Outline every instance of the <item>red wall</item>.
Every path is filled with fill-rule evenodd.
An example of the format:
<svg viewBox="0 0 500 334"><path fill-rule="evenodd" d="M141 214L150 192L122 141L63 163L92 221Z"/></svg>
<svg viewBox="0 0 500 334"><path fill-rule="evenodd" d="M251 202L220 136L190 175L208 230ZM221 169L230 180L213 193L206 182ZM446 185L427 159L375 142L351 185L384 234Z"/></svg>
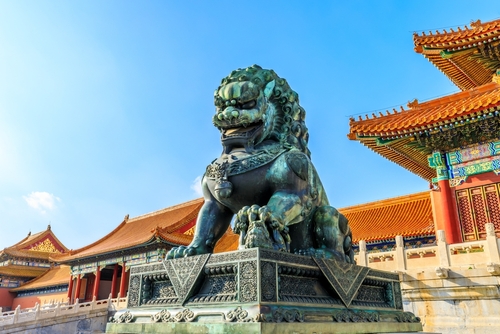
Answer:
<svg viewBox="0 0 500 334"><path fill-rule="evenodd" d="M2 307L3 311L10 310L12 305L13 300L15 296L15 294L8 291L12 288L2 288L4 287L0 288L0 307Z"/></svg>
<svg viewBox="0 0 500 334"><path fill-rule="evenodd" d="M12 309L15 309L19 304L21 307L21 309L34 307L37 302L41 305L52 302L56 303L59 302L67 302L67 291L63 291L65 292L60 292L47 294L43 294L31 296L19 297L14 298L12 302Z"/></svg>

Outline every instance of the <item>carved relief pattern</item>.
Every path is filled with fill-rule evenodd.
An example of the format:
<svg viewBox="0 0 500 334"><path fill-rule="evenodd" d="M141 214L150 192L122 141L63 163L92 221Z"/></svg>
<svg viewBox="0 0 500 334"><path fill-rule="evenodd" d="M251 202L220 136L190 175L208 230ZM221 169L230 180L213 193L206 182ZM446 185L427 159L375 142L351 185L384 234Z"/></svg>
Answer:
<svg viewBox="0 0 500 334"><path fill-rule="evenodd" d="M363 286L363 285L359 288L357 296L354 298L358 301L374 302L385 303L386 301L386 291L383 287L367 286Z"/></svg>
<svg viewBox="0 0 500 334"><path fill-rule="evenodd" d="M140 273L149 272L164 271L165 269L165 265L164 267L163 263L156 263L158 264L148 265L135 266L130 269L131 274L136 274Z"/></svg>
<svg viewBox="0 0 500 334"><path fill-rule="evenodd" d="M394 281L399 282L399 278L398 274L394 273L376 270L371 269L369 273L368 272L367 278L381 278L390 280Z"/></svg>
<svg viewBox="0 0 500 334"><path fill-rule="evenodd" d="M276 301L276 263L266 262L262 261L261 264L261 297L262 301Z"/></svg>
<svg viewBox="0 0 500 334"><path fill-rule="evenodd" d="M284 275L280 275L280 298L288 296L309 296L313 297L317 295L316 294L314 287L317 280L315 279L300 277Z"/></svg>
<svg viewBox="0 0 500 334"><path fill-rule="evenodd" d="M130 281L128 295L128 302L127 306L130 307L134 307L139 306L139 300L140 282L141 278L137 275L133 275L135 276L131 276Z"/></svg>
<svg viewBox="0 0 500 334"><path fill-rule="evenodd" d="M199 294L195 296L188 301L193 302L230 302L236 300L237 290L237 286L236 279L235 275L218 275L216 276L210 276L206 278L206 283L209 287L209 292L206 294Z"/></svg>
<svg viewBox="0 0 500 334"><path fill-rule="evenodd" d="M406 322L413 323L420 322L420 318L415 316L413 313L409 312L402 312L396 315L396 320L399 322Z"/></svg>
<svg viewBox="0 0 500 334"><path fill-rule="evenodd" d="M281 322L304 322L304 314L303 312L296 309L288 309L278 308L273 312L272 317L272 322L280 323Z"/></svg>
<svg viewBox="0 0 500 334"><path fill-rule="evenodd" d="M37 244L28 249L34 251L44 252L53 253L61 253L48 238L44 240L44 241Z"/></svg>
<svg viewBox="0 0 500 334"><path fill-rule="evenodd" d="M335 290L346 306L349 306L356 294L359 288L370 270L369 268L360 266L352 265L347 263L324 259L314 258L314 260L334 290Z"/></svg>
<svg viewBox="0 0 500 334"><path fill-rule="evenodd" d="M152 292L152 298L156 300L162 300L162 302L164 302L168 303L170 301L174 301L172 300L174 297L176 302L177 300L177 296L173 287L170 281L164 281L162 282L157 282L153 283Z"/></svg>
<svg viewBox="0 0 500 334"><path fill-rule="evenodd" d="M189 294L209 257L210 253L198 256L188 257L172 260L165 261L166 271L180 302L183 303L189 296Z"/></svg>
<svg viewBox="0 0 500 334"><path fill-rule="evenodd" d="M394 297L393 295L394 301L394 307L398 309L403 309L402 298L402 296L400 284L399 282L395 282L391 285L393 285Z"/></svg>
<svg viewBox="0 0 500 334"><path fill-rule="evenodd" d="M219 264L225 262L235 262L243 260L253 259L257 257L257 249L252 249L248 250L235 252L222 253L216 254L212 254L207 262L207 264Z"/></svg>
<svg viewBox="0 0 500 334"><path fill-rule="evenodd" d="M273 251L262 249L260 250L261 259L265 259L270 260L281 262L285 262L303 265L317 267L316 263L312 259L310 256L305 256L292 254L283 252Z"/></svg>
<svg viewBox="0 0 500 334"><path fill-rule="evenodd" d="M333 313L333 320L336 322L376 322L380 321L380 315L376 312L368 312L362 311L356 312L348 310L343 310Z"/></svg>
<svg viewBox="0 0 500 334"><path fill-rule="evenodd" d="M134 320L134 316L133 315L130 311L125 311L127 312L120 314L117 318L116 316L110 319L110 322L117 323L129 323L133 321Z"/></svg>
<svg viewBox="0 0 500 334"><path fill-rule="evenodd" d="M229 163L226 161L222 163L215 162L208 166L206 170L205 177L212 179L220 179L225 175L230 176L244 173L262 166L269 163L287 150L278 145L266 150L263 150L255 153L247 158L239 160Z"/></svg>
<svg viewBox="0 0 500 334"><path fill-rule="evenodd" d="M257 301L257 268L256 261L249 261L240 263L239 277L240 290L239 288L240 296L240 302L246 302Z"/></svg>

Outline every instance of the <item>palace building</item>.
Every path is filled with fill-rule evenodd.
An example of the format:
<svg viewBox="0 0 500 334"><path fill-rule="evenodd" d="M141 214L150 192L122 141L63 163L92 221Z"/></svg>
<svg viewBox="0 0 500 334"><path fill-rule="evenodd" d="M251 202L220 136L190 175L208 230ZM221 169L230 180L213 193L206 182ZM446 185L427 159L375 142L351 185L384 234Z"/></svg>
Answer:
<svg viewBox="0 0 500 334"><path fill-rule="evenodd" d="M485 223L493 223L496 233L500 236L500 71L500 19L485 23L473 22L470 26L442 32L414 34L415 51L421 54L456 84L461 92L424 102L416 100L409 102L406 107L350 121L349 139L358 141L370 149L411 172L429 181L432 190L339 209L348 219L353 233L355 251L360 240L364 240L367 250L376 252L391 251L395 245L394 236L402 236L405 249L436 245L436 230L444 230L448 244L486 239ZM0 305L14 308L20 305L26 307L49 300L93 300L127 295L128 271L132 265L161 261L171 247L190 244L198 214L204 199L197 199L134 218L126 217L114 230L96 242L76 250L67 250L49 230L26 238L0 253L0 286L9 290L9 299L0 294ZM230 228L215 247L215 252L237 250L238 237ZM22 261L39 265L21 265Z"/></svg>
<svg viewBox="0 0 500 334"><path fill-rule="evenodd" d="M493 222L496 234L500 236L500 140L500 20L482 23L478 20L462 28L413 35L415 51L421 54L456 84L460 92L425 102L411 101L406 107L357 119L351 118L349 139L358 141L377 153L430 182L432 186L431 197L435 229L445 231L446 238L449 243L485 239L486 235L485 224Z"/></svg>
<svg viewBox="0 0 500 334"><path fill-rule="evenodd" d="M9 309L13 302L16 294L12 292L12 289L21 286L28 281L35 279L48 271L53 266L54 262L50 260L50 256L56 254L64 254L69 250L60 242L51 229L50 224L45 231L34 234L29 233L26 237L14 245L3 249L0 253L0 308L5 309Z"/></svg>

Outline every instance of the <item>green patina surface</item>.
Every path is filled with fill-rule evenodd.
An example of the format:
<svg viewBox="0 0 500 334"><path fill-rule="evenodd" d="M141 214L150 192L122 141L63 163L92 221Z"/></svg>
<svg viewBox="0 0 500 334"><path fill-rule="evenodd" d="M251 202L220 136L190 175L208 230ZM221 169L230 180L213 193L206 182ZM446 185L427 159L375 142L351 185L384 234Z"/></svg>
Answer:
<svg viewBox="0 0 500 334"><path fill-rule="evenodd" d="M299 102L298 94L292 90L285 79L281 78L273 71L254 65L248 68L236 70L223 79L214 96L216 112L211 121L221 132L222 154L209 165L202 180L202 186L205 202L199 213L193 240L189 246L174 248L166 255L169 259L211 253L216 243L226 231L235 215L234 231L240 235L239 249L247 249L257 247L335 259L354 264L354 256L351 243L352 235L346 218L330 205L318 175L311 161L308 146L309 133L305 122L306 112Z"/></svg>
<svg viewBox="0 0 500 334"><path fill-rule="evenodd" d="M197 334L259 334L310 334L314 333L319 334L335 333L339 334L344 333L386 333L409 332L418 332L422 330L422 325L419 323L359 323L355 324L349 323L250 323L213 324L207 323L186 323L132 324L113 324L109 323L107 327L106 333L121 334L156 333Z"/></svg>

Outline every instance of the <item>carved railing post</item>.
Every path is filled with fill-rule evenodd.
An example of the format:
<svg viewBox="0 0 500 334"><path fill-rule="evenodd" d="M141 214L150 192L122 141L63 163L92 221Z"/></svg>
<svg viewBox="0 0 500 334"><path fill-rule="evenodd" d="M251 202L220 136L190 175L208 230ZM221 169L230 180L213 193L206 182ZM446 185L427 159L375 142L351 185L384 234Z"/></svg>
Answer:
<svg viewBox="0 0 500 334"><path fill-rule="evenodd" d="M489 256L489 262L500 263L500 256L494 225L491 223L486 223L485 226L487 234L486 240L486 244L488 248Z"/></svg>
<svg viewBox="0 0 500 334"><path fill-rule="evenodd" d="M61 304L58 302L56 305L55 312L55 316L58 316L60 314L61 308Z"/></svg>
<svg viewBox="0 0 500 334"><path fill-rule="evenodd" d="M35 313L35 320L38 320L40 316L40 306L38 302L35 305L34 311Z"/></svg>
<svg viewBox="0 0 500 334"><path fill-rule="evenodd" d="M407 266L406 262L406 258L404 250L404 244L403 237L399 235L395 237L396 245L396 262L397 270L400 271L406 270Z"/></svg>
<svg viewBox="0 0 500 334"><path fill-rule="evenodd" d="M445 232L442 230L438 230L436 235L437 239L437 244L439 261L440 267L449 267L450 265L450 256L447 243L446 242Z"/></svg>
<svg viewBox="0 0 500 334"><path fill-rule="evenodd" d="M77 298L75 299L74 308L74 313L77 313L78 312L79 304L79 298Z"/></svg>
<svg viewBox="0 0 500 334"><path fill-rule="evenodd" d="M13 324L17 324L18 322L19 315L20 311L20 305L18 305L15 310L13 316Z"/></svg>
<svg viewBox="0 0 500 334"><path fill-rule="evenodd" d="M356 264L362 266L367 266L368 263L367 256L366 242L364 240L360 240L359 243L359 254L358 259L359 263Z"/></svg>

